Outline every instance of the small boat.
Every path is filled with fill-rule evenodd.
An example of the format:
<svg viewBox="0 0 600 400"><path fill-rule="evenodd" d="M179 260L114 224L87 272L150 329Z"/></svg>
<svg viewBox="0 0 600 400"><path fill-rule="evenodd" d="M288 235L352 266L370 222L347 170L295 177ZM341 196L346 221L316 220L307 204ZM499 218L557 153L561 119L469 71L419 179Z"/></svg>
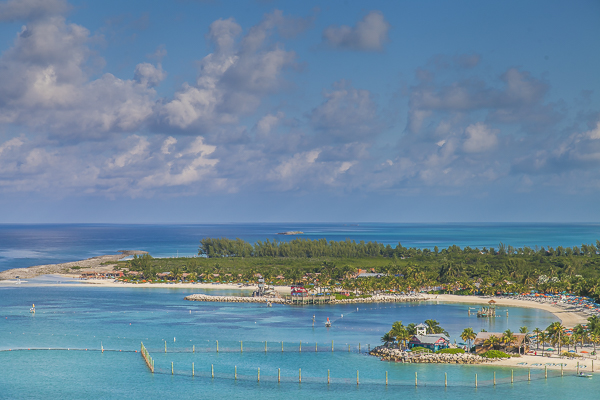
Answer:
<svg viewBox="0 0 600 400"><path fill-rule="evenodd" d="M586 374L582 372L581 371L578 375L577 373L577 377L587 378L591 378L594 376L591 374Z"/></svg>
<svg viewBox="0 0 600 400"><path fill-rule="evenodd" d="M325 324L326 327L331 327L331 323L328 317L327 320Z"/></svg>
<svg viewBox="0 0 600 400"><path fill-rule="evenodd" d="M268 308L269 307L272 307L272 303L271 302L267 300L266 304Z"/></svg>
<svg viewBox="0 0 600 400"><path fill-rule="evenodd" d="M35 313L35 303L34 305L33 303L32 308L30 308L30 313Z"/></svg>

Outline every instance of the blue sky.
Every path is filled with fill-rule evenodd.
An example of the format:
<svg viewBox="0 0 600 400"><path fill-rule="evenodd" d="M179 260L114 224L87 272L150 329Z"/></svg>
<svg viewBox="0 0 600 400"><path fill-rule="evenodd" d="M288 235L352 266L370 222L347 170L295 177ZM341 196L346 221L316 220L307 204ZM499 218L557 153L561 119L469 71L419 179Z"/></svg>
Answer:
<svg viewBox="0 0 600 400"><path fill-rule="evenodd" d="M442 1L127 1L0 0L0 208L0 222L181 222L328 221L452 222L519 221L532 222L600 222L600 51L600 3L596 1L508 1L504 2Z"/></svg>

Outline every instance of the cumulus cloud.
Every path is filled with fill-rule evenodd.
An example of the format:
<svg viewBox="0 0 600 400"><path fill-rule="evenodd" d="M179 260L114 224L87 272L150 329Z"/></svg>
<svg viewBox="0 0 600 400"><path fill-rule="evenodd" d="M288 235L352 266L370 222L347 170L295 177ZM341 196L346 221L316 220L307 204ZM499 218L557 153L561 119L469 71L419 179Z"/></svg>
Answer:
<svg viewBox="0 0 600 400"><path fill-rule="evenodd" d="M324 43L333 48L350 50L369 51L382 51L385 44L389 39L388 32L390 28L390 24L386 21L383 14L379 11L371 11L358 22L354 28L346 25L338 26L329 26L323 32L323 39Z"/></svg>
<svg viewBox="0 0 600 400"><path fill-rule="evenodd" d="M431 75L416 86L411 88L409 103L410 108L407 127L410 132L418 132L426 119L436 113L442 112L451 113L467 113L481 111L487 111L487 117L491 122L513 123L520 124L529 131L534 131L546 128L560 121L562 114L555 104L544 104L544 100L549 88L548 83L535 78L528 72L510 67L506 72L498 77L503 86L498 88L480 79L473 77L446 84L438 84Z"/></svg>
<svg viewBox="0 0 600 400"><path fill-rule="evenodd" d="M18 124L49 132L54 136L67 136L81 138L98 138L112 131L134 131L152 114L156 93L151 87L157 84L164 76L162 69L144 63L136 67L135 80L122 80L108 73L95 80L89 80L91 51L89 45L91 39L89 31L80 25L66 22L63 16L52 16L26 24L15 40L14 45L0 56L0 68L3 72L0 76L0 123Z"/></svg>
<svg viewBox="0 0 600 400"><path fill-rule="evenodd" d="M194 184L203 181L209 188L213 181L207 178L212 174L219 160L211 156L215 150L215 146L205 144L203 138L186 138L178 141L171 137L165 138L160 137L152 138L136 135L130 135L114 141L97 143L79 143L68 145L52 145L39 139L29 140L24 137L14 138L0 144L0 190L4 192L19 191L44 191L49 194L67 195L81 193L96 193L109 196L149 196L158 190L198 191Z"/></svg>
<svg viewBox="0 0 600 400"><path fill-rule="evenodd" d="M350 82L342 80L334 84L332 91L322 93L326 100L321 104L312 110L309 116L311 126L322 135L335 141L344 142L349 142L363 140L372 140L381 129L381 123L377 114L377 106L371 93L367 90L361 90L353 88Z"/></svg>
<svg viewBox="0 0 600 400"><path fill-rule="evenodd" d="M65 0L7 0L9 1L0 2L0 21L32 20L50 16L62 15L71 8Z"/></svg>
<svg viewBox="0 0 600 400"><path fill-rule="evenodd" d="M489 150L495 147L498 141L496 135L497 131L491 129L483 123L476 123L469 126L465 129L467 137L463 144L464 151L471 153L476 153Z"/></svg>
<svg viewBox="0 0 600 400"><path fill-rule="evenodd" d="M254 112L260 104L263 96L275 92L284 86L285 82L281 76L285 69L294 66L296 56L294 52L286 51L280 43L269 43L269 38L275 30L281 31L286 25L287 18L279 10L265 16L262 22L252 28L243 38L239 39L242 29L232 18L225 20L217 20L211 24L207 37L216 50L201 60L199 75L194 85L186 84L175 94L173 99L165 103L160 111L162 123L181 129L198 129L207 130L219 124L235 124L241 116Z"/></svg>

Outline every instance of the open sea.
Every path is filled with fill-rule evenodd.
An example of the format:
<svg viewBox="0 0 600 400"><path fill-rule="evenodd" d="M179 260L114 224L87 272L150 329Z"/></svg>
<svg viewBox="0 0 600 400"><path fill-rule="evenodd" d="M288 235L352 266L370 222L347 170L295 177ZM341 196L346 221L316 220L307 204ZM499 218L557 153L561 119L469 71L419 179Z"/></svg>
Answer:
<svg viewBox="0 0 600 400"><path fill-rule="evenodd" d="M543 371L532 369L530 382L527 378L527 369L514 369L514 384L510 383L511 369L491 366L419 365L383 362L364 353L381 342L380 338L397 319L406 324L436 318L455 341L466 326L478 331L518 330L520 326L545 328L557 318L546 311L508 307L509 315L490 320L467 316L469 304L379 304L293 307L276 305L189 302L182 299L190 293L234 294L220 289L206 290L83 287L63 285L66 280L55 277L38 277L20 285L0 283L0 399L45 398L78 399L115 398L227 398L232 399L329 398L359 399L366 398L465 399L600 398L600 375L585 380L566 372L563 378L553 372L544 380ZM206 236L240 238L250 241L270 239L290 240L294 237L275 235L283 231L301 230L307 238L371 240L394 245L400 242L407 247L446 247L450 245L497 248L500 242L515 246L575 246L600 240L600 224L267 224L191 225L114 225L80 224L76 225L0 225L0 270L18 267L77 260L127 249L146 250L156 257L195 256L199 240ZM155 361L155 374L151 373L139 352L142 341ZM324 328L326 317L333 321L332 328ZM28 312L33 302L37 313ZM495 371L498 385L491 382ZM448 387L443 384L447 373Z"/></svg>

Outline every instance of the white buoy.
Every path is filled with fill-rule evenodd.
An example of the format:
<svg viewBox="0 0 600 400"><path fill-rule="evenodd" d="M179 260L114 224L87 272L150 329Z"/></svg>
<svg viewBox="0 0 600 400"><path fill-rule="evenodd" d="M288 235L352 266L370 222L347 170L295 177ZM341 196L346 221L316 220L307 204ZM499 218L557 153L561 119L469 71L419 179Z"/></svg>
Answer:
<svg viewBox="0 0 600 400"><path fill-rule="evenodd" d="M174 342L176 342L176 338L174 336Z"/></svg>

